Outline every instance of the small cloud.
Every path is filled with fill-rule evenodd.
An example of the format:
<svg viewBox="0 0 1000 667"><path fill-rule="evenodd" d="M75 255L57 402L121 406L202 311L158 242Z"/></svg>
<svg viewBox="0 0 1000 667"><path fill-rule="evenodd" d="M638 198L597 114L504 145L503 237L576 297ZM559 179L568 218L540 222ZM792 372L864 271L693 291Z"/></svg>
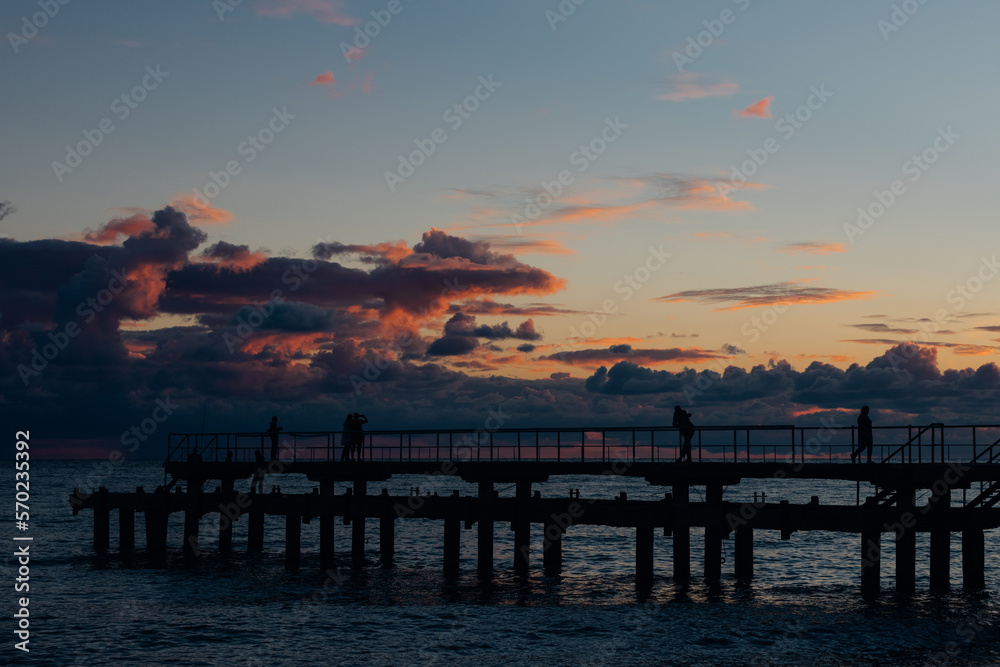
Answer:
<svg viewBox="0 0 1000 667"><path fill-rule="evenodd" d="M235 218L232 213L219 207L213 206L210 202L206 202L192 195L176 195L169 205L185 213L189 221L201 224L227 224Z"/></svg>
<svg viewBox="0 0 1000 667"><path fill-rule="evenodd" d="M740 111L734 111L735 117L752 118L772 118L769 108L770 104L773 100L773 96L769 96L751 104Z"/></svg>
<svg viewBox="0 0 1000 667"><path fill-rule="evenodd" d="M279 18L287 18L299 13L305 14L321 22L348 26L358 24L358 20L344 12L344 2L340 0L262 0L255 5L255 10L258 15Z"/></svg>
<svg viewBox="0 0 1000 667"><path fill-rule="evenodd" d="M671 101L681 101L691 99L699 99L709 97L731 96L739 91L739 85L735 83L726 81L712 82L700 82L700 75L693 72L685 72L670 77L674 90L659 96L659 99Z"/></svg>
<svg viewBox="0 0 1000 667"><path fill-rule="evenodd" d="M848 249L846 245L841 243L818 241L804 241L802 242L790 243L780 247L778 250L785 253L792 254L826 255L840 253L845 253Z"/></svg>
<svg viewBox="0 0 1000 667"><path fill-rule="evenodd" d="M725 353L731 355L743 355L747 354L746 350L741 347L737 345L731 344L724 344L720 349Z"/></svg>

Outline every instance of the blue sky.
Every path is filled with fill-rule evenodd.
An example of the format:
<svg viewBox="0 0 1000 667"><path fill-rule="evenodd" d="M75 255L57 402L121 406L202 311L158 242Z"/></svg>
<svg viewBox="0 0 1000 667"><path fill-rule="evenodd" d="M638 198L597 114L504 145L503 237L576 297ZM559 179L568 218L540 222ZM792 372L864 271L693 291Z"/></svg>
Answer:
<svg viewBox="0 0 1000 667"><path fill-rule="evenodd" d="M179 263L159 267L152 308L114 322L128 332L156 332L170 326L209 327L210 313L165 308L175 272L220 240L243 249L247 281L270 260L312 258L318 241L363 248L325 258L362 272L400 259L361 260L380 243L411 249L435 228L438 252L458 237L515 257L531 286L483 284L439 312L401 315L383 302L316 301L308 306L370 316L368 333L323 328L289 346L292 367L344 343L375 351L402 326L425 343L404 365L486 377L493 375L539 381L564 372L580 382L619 361L670 373L732 365L747 368L783 359L800 369L817 360L841 369L869 363L892 347L914 341L933 353L940 369L975 367L996 361L997 333L993 193L997 141L994 28L1000 9L991 2L937 3L650 2L628 1L464 3L400 1L388 24L349 62L341 49L391 3L348 0L248 0L232 6L207 1L164 4L68 2L32 34L45 2L12 2L0 11L4 98L0 200L17 209L0 220L0 231L11 243L87 241L106 257L130 235L83 236L117 219L141 216L131 235L149 233L153 212L171 204L207 237ZM532 351L514 350L528 340L477 337L458 354L427 357L425 347L448 334L444 324L457 312L472 314L485 298L510 306L478 314L477 326L533 321ZM389 189L385 175L440 127L445 138L405 182ZM508 225L564 169L573 179L532 226ZM645 263L653 247L671 255L626 302L614 286ZM69 173L53 168L106 118L115 128ZM499 83L455 129L444 112L475 94L482 78ZM846 229L895 182L900 195L867 230ZM240 170L200 211L190 199L232 160ZM610 124L623 129L581 173L578 152ZM587 340L571 335L609 297L619 310ZM149 69L166 73L122 119L114 101L148 80ZM249 162L244 142L269 126L276 109L285 120L272 141ZM732 188L733 168L773 148L745 186ZM4 325L34 334L59 322L33 314ZM560 350L593 351L590 365L541 359ZM933 334L920 334L920 320L949 317ZM910 159L927 151L935 162L916 172ZM118 342L137 359L142 345L124 335ZM785 115L809 115L790 132ZM576 11L555 23L561 5Z"/></svg>

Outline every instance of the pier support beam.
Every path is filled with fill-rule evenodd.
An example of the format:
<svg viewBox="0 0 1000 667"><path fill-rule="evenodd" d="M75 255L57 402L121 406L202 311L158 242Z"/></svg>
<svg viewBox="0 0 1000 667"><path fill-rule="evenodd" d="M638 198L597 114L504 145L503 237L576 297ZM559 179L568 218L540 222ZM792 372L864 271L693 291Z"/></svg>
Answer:
<svg viewBox="0 0 1000 667"><path fill-rule="evenodd" d="M982 590L985 586L985 548L984 531L980 528L965 528L962 532L962 555L963 587L968 591Z"/></svg>
<svg viewBox="0 0 1000 667"><path fill-rule="evenodd" d="M861 573L861 582L862 596L869 599L878 597L880 593L881 532L876 529L862 532L861 537L862 562Z"/></svg>
<svg viewBox="0 0 1000 667"><path fill-rule="evenodd" d="M135 511L130 508L121 508L119 511L119 552L123 554L130 554L134 549L135 521Z"/></svg>
<svg viewBox="0 0 1000 667"><path fill-rule="evenodd" d="M234 481L232 478L222 479L222 493L223 505L232 509L231 514L220 510L219 525L219 552L222 554L230 554L232 550L232 546L233 524L238 517L240 511L235 502L234 485Z"/></svg>
<svg viewBox="0 0 1000 667"><path fill-rule="evenodd" d="M721 580L722 558L722 547L723 531L721 525L723 519L721 511L723 492L722 485L713 484L706 487L706 504L713 508L718 508L718 514L714 513L705 529L704 568L706 583L717 583Z"/></svg>
<svg viewBox="0 0 1000 667"><path fill-rule="evenodd" d="M110 537L110 510L105 507L94 507L94 549L99 554L104 554L108 552Z"/></svg>
<svg viewBox="0 0 1000 667"><path fill-rule="evenodd" d="M320 516L320 569L324 572L334 566L335 534L334 529L336 516L330 511ZM332 503L334 494L334 482L325 480L320 482L321 499L324 503Z"/></svg>
<svg viewBox="0 0 1000 667"><path fill-rule="evenodd" d="M935 505L931 510L933 525L930 536L930 592L942 593L950 591L950 547L951 533L944 521L944 515L950 503L950 488L939 495L934 495L928 500Z"/></svg>
<svg viewBox="0 0 1000 667"><path fill-rule="evenodd" d="M914 504L914 489L903 488L898 490L896 503L899 514L899 519L897 524L894 528L896 535L895 541L896 547L896 561L895 586L897 595L912 595L915 591L916 569L916 538Z"/></svg>
<svg viewBox="0 0 1000 667"><path fill-rule="evenodd" d="M263 509L263 501L262 494L256 494L250 507L247 546L247 553L258 553L263 551L264 533L264 523L265 515Z"/></svg>
<svg viewBox="0 0 1000 667"><path fill-rule="evenodd" d="M392 505L389 501L387 489L383 489L382 494L385 499L383 503L382 513L380 517L380 564L384 567L392 567L394 564L394 522L395 518Z"/></svg>
<svg viewBox="0 0 1000 667"><path fill-rule="evenodd" d="M352 505L351 509L352 519L352 566L359 567L365 565L365 517L362 512L361 507L367 493L367 480L355 480L352 495Z"/></svg>
<svg viewBox="0 0 1000 667"><path fill-rule="evenodd" d="M650 525L641 525L636 527L636 584L643 586L651 585L653 581L654 571L654 527Z"/></svg>
<svg viewBox="0 0 1000 667"><path fill-rule="evenodd" d="M285 564L286 570L291 571L296 571L299 567L301 555L300 551L301 533L301 515L289 514L286 517L286 541Z"/></svg>
<svg viewBox="0 0 1000 667"><path fill-rule="evenodd" d="M673 578L675 582L686 584L690 582L691 575L690 564L690 534L688 508L689 510L689 486L685 484L675 484L672 489L673 557Z"/></svg>
<svg viewBox="0 0 1000 667"><path fill-rule="evenodd" d="M478 571L483 572L491 572L493 568L493 515L492 511L494 498L493 483L489 481L480 481L478 485L479 512L478 527Z"/></svg>
<svg viewBox="0 0 1000 667"><path fill-rule="evenodd" d="M161 558L165 555L167 539L167 513L162 510L147 510L144 517L146 536L146 548L147 554L150 558L157 559Z"/></svg>
<svg viewBox="0 0 1000 667"><path fill-rule="evenodd" d="M561 572L562 560L562 540L563 528L550 517L545 520L543 531L544 538L543 545L543 564L545 573L551 575L559 574Z"/></svg>
<svg viewBox="0 0 1000 667"><path fill-rule="evenodd" d="M526 519L527 505L530 501L531 491L531 481L520 480L516 484L515 498L516 508L513 528L514 536L514 567L517 572L527 572L530 562L530 524Z"/></svg>
<svg viewBox="0 0 1000 667"><path fill-rule="evenodd" d="M444 571L448 573L455 573L459 571L460 555L460 532L461 526L460 519L454 518L446 518L444 521L444 545L443 563ZM452 497L457 499L460 492L456 490L452 492Z"/></svg>
<svg viewBox="0 0 1000 667"><path fill-rule="evenodd" d="M201 518L200 509L200 490L191 494L192 497L187 498L188 506L184 513L183 552L185 559L196 559L200 554L199 541L199 527Z"/></svg>
<svg viewBox="0 0 1000 667"><path fill-rule="evenodd" d="M734 554L735 562L734 569L735 579L742 581L748 581L753 578L753 572L754 568L753 559L753 529L748 526L743 526L735 528L734 542Z"/></svg>

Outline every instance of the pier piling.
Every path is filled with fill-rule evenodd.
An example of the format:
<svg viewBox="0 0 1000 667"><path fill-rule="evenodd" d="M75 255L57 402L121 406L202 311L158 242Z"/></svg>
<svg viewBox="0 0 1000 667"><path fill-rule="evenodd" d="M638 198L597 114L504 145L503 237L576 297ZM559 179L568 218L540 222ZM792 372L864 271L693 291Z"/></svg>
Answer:
<svg viewBox="0 0 1000 667"><path fill-rule="evenodd" d="M648 585L653 582L654 574L654 527L651 525L641 525L636 528L636 550L635 554L636 562L636 583L639 585Z"/></svg>
<svg viewBox="0 0 1000 667"><path fill-rule="evenodd" d="M937 593L944 593L950 591L950 547L951 533L945 521L945 517L950 503L950 489L938 495L932 495L929 501L933 506L930 511L934 525L930 532L930 591Z"/></svg>
<svg viewBox="0 0 1000 667"><path fill-rule="evenodd" d="M515 497L516 501L516 517L513 523L514 541L514 564L515 570L523 572L528 569L530 561L530 524L527 518L527 506L531 498L531 481L521 480L516 483Z"/></svg>
<svg viewBox="0 0 1000 667"><path fill-rule="evenodd" d="M689 502L689 488L687 483L673 485L672 494L673 558L673 578L675 582L685 584L690 582L691 575L690 566L690 535L688 506Z"/></svg>
<svg viewBox="0 0 1000 667"><path fill-rule="evenodd" d="M286 514L286 537L285 566L287 571L295 571L299 568L301 555L300 543L301 541L301 531L302 519L300 515L294 514Z"/></svg>
<svg viewBox="0 0 1000 667"><path fill-rule="evenodd" d="M969 591L982 590L985 586L985 542L984 531L980 528L967 528L962 531L962 555L963 587Z"/></svg>
<svg viewBox="0 0 1000 667"><path fill-rule="evenodd" d="M361 479L355 479L353 488L351 502L352 548L352 566L359 567L365 565L365 532L366 522L362 505L365 501L367 490L367 480Z"/></svg>
<svg viewBox="0 0 1000 667"><path fill-rule="evenodd" d="M135 521L135 511L130 508L121 508L119 511L119 551L124 554L131 553L134 549Z"/></svg>
<svg viewBox="0 0 1000 667"><path fill-rule="evenodd" d="M493 518L492 511L494 496L493 483L489 481L479 481L478 490L480 516L478 520L478 570L485 573L493 571Z"/></svg>
<svg viewBox="0 0 1000 667"><path fill-rule="evenodd" d="M748 526L740 526L735 529L734 542L734 574L736 579L742 581L748 581L753 578L753 529Z"/></svg>
<svg viewBox="0 0 1000 667"><path fill-rule="evenodd" d="M337 516L328 510L320 516L320 569L324 572L334 566L335 533L334 527ZM334 481L324 480L320 482L320 496L323 503L332 502L334 494Z"/></svg>
<svg viewBox="0 0 1000 667"><path fill-rule="evenodd" d="M898 524L895 528L896 560L895 585L897 594L904 595L912 595L915 591L916 569L916 533L914 529L915 521L914 511L915 493L913 488L900 488L897 493L897 500L896 504L899 515Z"/></svg>
<svg viewBox="0 0 1000 667"><path fill-rule="evenodd" d="M393 513L393 505L389 498L387 489L382 489L383 503L382 515L380 517L380 564L384 567L392 567L394 563L394 539L395 517Z"/></svg>
<svg viewBox="0 0 1000 667"><path fill-rule="evenodd" d="M720 523L724 520L721 510L723 494L722 485L707 485L706 492L706 502L713 511L708 525L705 529L704 568L706 583L718 583L721 579L723 530Z"/></svg>

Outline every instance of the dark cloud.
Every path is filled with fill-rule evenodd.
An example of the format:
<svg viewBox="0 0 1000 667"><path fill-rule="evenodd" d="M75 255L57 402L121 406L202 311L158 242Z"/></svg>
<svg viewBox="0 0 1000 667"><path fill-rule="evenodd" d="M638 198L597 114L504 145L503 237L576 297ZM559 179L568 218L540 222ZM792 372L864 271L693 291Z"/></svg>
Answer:
<svg viewBox="0 0 1000 667"><path fill-rule="evenodd" d="M681 348L659 349L635 349L629 344L618 344L602 349L590 349L566 350L541 357L540 360L549 360L569 364L595 365L599 363L613 362L619 359L630 359L634 363L681 362L686 361L693 362L726 358L727 354L696 348L685 349Z"/></svg>
<svg viewBox="0 0 1000 667"><path fill-rule="evenodd" d="M665 303L676 302L695 301L711 304L732 303L733 305L716 310L730 310L780 305L830 303L848 300L873 298L879 292L871 291L852 291L833 288L804 285L799 282L783 282L772 284L731 288L723 288L681 291L655 299Z"/></svg>

